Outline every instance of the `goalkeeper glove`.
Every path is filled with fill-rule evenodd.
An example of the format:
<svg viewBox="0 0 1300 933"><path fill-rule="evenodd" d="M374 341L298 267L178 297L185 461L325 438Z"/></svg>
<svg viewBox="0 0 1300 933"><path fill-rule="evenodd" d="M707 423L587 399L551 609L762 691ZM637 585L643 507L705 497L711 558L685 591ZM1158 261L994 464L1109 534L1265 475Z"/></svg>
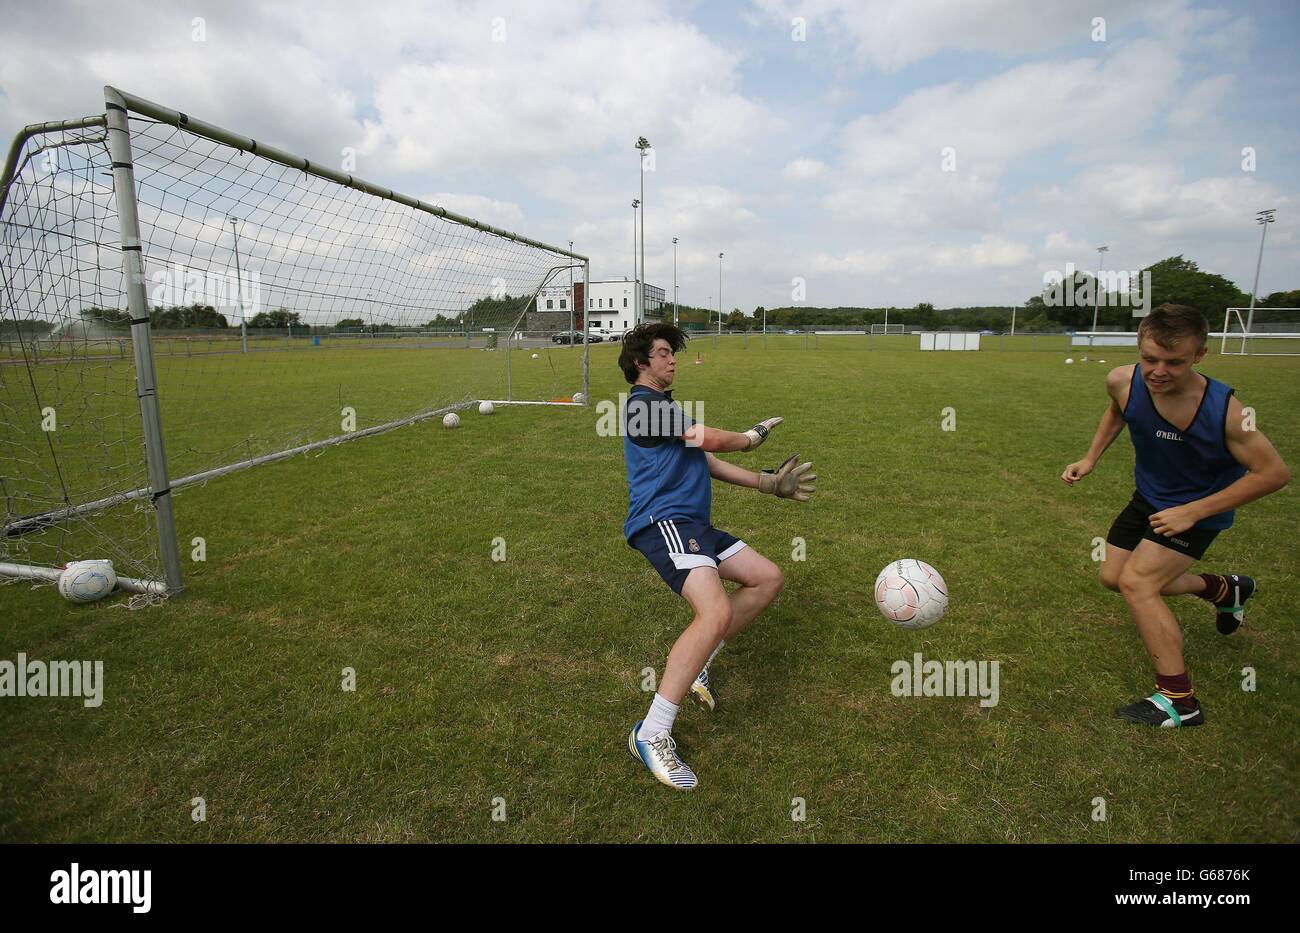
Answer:
<svg viewBox="0 0 1300 933"><path fill-rule="evenodd" d="M759 473L759 489L761 493L774 495L781 498L791 498L801 502L809 501L815 490L816 474L810 473L812 462L799 463L797 454L785 461L777 471L765 470Z"/></svg>
<svg viewBox="0 0 1300 933"><path fill-rule="evenodd" d="M765 420L744 433L749 440L749 443L745 450L752 450L758 447L767 437L770 431L783 422L784 418L778 417Z"/></svg>

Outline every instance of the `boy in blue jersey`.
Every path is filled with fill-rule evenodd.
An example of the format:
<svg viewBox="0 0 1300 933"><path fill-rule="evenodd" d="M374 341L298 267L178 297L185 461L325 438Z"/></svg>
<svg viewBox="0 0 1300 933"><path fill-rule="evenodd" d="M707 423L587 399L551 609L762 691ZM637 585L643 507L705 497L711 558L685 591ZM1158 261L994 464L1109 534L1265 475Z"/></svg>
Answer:
<svg viewBox="0 0 1300 933"><path fill-rule="evenodd" d="M1256 591L1255 580L1242 574L1187 573L1219 532L1232 526L1235 509L1284 487L1289 480L1289 470L1265 435L1254 427L1231 388L1192 369L1206 354L1207 323L1198 310L1165 303L1144 318L1138 329L1139 363L1113 368L1106 380L1111 401L1085 458L1067 467L1061 477L1070 486L1090 473L1103 453L1127 423L1135 452L1136 493L1111 527L1101 571L1101 585L1122 593L1156 670L1156 693L1114 711L1118 717L1161 728L1203 724L1204 712L1187 675L1180 624L1162 597L1191 593L1215 605L1219 632L1230 635L1244 619L1244 602Z"/></svg>
<svg viewBox="0 0 1300 933"><path fill-rule="evenodd" d="M709 428L689 417L673 399L670 388L675 376L675 354L685 348L686 334L669 323L647 323L626 333L618 363L631 387L623 418L624 447L629 485L629 508L624 530L626 541L646 557L665 582L691 606L695 616L669 652L664 674L646 717L631 729L627 748L662 783L677 790L689 791L699 783L693 771L679 758L671 732L687 690L705 709L713 710L716 700L709 686L708 667L724 644L753 621L773 600L784 585L783 572L772 562L733 536L710 526L712 478L780 497L807 501L816 489L810 463L799 464L797 455L789 458L778 470L755 473L714 457L714 452L754 451L783 419L770 418L741 433ZM722 580L738 582L741 586L728 594Z"/></svg>

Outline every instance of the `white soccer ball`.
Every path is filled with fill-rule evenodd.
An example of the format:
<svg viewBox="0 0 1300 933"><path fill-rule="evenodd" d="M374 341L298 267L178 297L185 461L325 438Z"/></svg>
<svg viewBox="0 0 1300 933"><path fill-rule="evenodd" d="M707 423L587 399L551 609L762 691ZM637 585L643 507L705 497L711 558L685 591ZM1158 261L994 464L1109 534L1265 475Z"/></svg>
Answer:
<svg viewBox="0 0 1300 933"><path fill-rule="evenodd" d="M891 563L882 570L875 581L874 594L878 608L887 620L902 628L912 630L928 627L941 619L948 605L948 590L942 577L930 564L914 559L902 559Z"/></svg>
<svg viewBox="0 0 1300 933"><path fill-rule="evenodd" d="M495 408L492 402L484 400L478 406L479 413L483 415L490 415L494 413Z"/></svg>
<svg viewBox="0 0 1300 933"><path fill-rule="evenodd" d="M58 592L65 598L73 602L84 603L92 602L108 595L117 586L117 577L110 560L84 560L67 563L58 580Z"/></svg>
<svg viewBox="0 0 1300 933"><path fill-rule="evenodd" d="M577 404L586 404L586 395L581 392L576 392L572 397L572 401Z"/></svg>
<svg viewBox="0 0 1300 933"><path fill-rule="evenodd" d="M540 359L539 354L535 353L533 353L531 357L533 359Z"/></svg>
<svg viewBox="0 0 1300 933"><path fill-rule="evenodd" d="M1071 358L1067 358L1065 361L1066 364L1073 364L1074 362L1075 361Z"/></svg>
<svg viewBox="0 0 1300 933"><path fill-rule="evenodd" d="M449 412L444 416L443 425L446 428L455 428L459 426L460 422L458 414L454 412Z"/></svg>

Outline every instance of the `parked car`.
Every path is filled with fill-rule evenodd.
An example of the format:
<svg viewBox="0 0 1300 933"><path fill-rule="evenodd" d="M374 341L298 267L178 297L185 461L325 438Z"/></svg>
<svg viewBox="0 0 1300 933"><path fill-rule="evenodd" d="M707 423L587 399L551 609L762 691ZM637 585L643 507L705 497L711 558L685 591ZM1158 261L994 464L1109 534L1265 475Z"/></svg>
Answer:
<svg viewBox="0 0 1300 933"><path fill-rule="evenodd" d="M555 333L552 337L552 342L559 344L574 344L583 342L583 335L581 331L562 331Z"/></svg>

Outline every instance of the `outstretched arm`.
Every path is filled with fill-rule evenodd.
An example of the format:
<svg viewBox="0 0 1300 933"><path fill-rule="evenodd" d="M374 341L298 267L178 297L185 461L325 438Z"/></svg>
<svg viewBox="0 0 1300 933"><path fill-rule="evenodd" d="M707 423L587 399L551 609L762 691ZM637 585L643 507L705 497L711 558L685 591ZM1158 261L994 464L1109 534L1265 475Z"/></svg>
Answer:
<svg viewBox="0 0 1300 933"><path fill-rule="evenodd" d="M733 432L707 427L699 423L695 424L681 436L688 446L700 447L707 452L729 452L753 450L762 444L771 430L783 422L783 418L777 417L762 421L746 432Z"/></svg>
<svg viewBox="0 0 1300 933"><path fill-rule="evenodd" d="M759 474L715 457L712 453L708 452L706 447L706 458L708 462L710 474L713 478L739 486L750 488L759 488Z"/></svg>
<svg viewBox="0 0 1300 933"><path fill-rule="evenodd" d="M1123 430L1125 424L1119 400L1122 395L1128 375L1128 367L1116 367L1107 375L1107 391L1110 396L1110 404L1101 419L1087 453L1084 458L1067 466L1061 477L1070 486L1091 472L1102 455Z"/></svg>

